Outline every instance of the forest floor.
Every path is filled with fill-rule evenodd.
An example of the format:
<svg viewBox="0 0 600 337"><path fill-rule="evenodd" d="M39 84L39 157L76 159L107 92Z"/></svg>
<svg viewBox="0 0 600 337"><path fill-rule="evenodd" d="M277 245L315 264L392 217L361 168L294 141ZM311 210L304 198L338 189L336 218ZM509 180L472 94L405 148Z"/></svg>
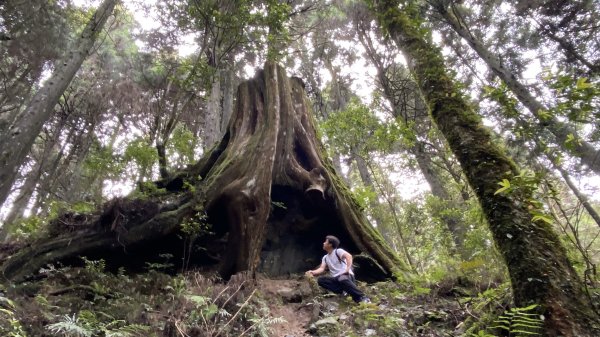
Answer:
<svg viewBox="0 0 600 337"><path fill-rule="evenodd" d="M279 317L283 318L283 322L271 325L271 332L272 336L285 336L304 337L311 336L307 333L307 329L313 319L313 304L300 301L302 292L298 292L299 282L287 279L277 279L261 278L256 284L265 297L274 299L278 298L282 301L269 301L270 314L274 317Z"/></svg>
<svg viewBox="0 0 600 337"><path fill-rule="evenodd" d="M372 300L369 304L356 304L350 298L317 290L314 295L314 284L308 279L272 279L264 278L258 280L258 289L269 298L274 299L268 303L273 317L283 317L285 322L272 325L270 336L277 337L342 336L399 336L403 337L414 336L464 336L464 322L469 315L468 304L461 303L456 295L425 294L426 289L420 289L421 294L402 292L398 284L391 281L368 285L361 282L361 287ZM305 287L312 287L313 293L305 292Z"/></svg>
<svg viewBox="0 0 600 337"><path fill-rule="evenodd" d="M85 261L84 267L51 267L27 282L0 285L0 336L90 336L199 337L203 336L322 337L345 336L351 337L468 336L479 330L467 330L474 322L483 322L472 307L482 305L481 294L468 295L466 290L455 283L447 286L436 284L426 287L391 281L368 284L359 282L359 286L373 302L356 304L350 298L325 292L317 286L315 280L301 275L292 275L286 278L269 278L263 275L236 275L226 282L197 271L175 274L162 273L160 265L149 266L148 273L128 274L123 270L107 272L102 261ZM493 307L498 305L489 301Z"/></svg>

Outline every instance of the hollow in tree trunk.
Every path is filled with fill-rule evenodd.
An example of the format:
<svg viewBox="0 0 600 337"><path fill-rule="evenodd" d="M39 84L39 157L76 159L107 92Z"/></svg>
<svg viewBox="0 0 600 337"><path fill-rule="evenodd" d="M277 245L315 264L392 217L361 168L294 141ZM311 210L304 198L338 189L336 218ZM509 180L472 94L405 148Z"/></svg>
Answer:
<svg viewBox="0 0 600 337"><path fill-rule="evenodd" d="M177 255L182 247L181 223L206 222L210 225L210 231L201 231L195 240L196 246L186 258L197 265L217 269L224 278L241 271L258 271L274 276L302 272L319 264L325 235L332 234L340 237L343 247L353 253L358 264L357 279L376 280L401 275L407 269L363 215L350 193L323 154L323 148L316 135L308 101L301 80L288 78L282 68L274 63L268 62L255 78L241 84L238 89L236 105L227 130L220 142L196 164L156 183L162 193L149 194L141 199L130 197L112 200L94 215L65 215L54 225L69 223L68 230L51 226L55 232L48 238L33 243L8 259L2 267L4 277L11 279L23 279L48 263L58 260L68 261L82 255L105 258L109 264L125 261L148 261L165 252Z"/></svg>

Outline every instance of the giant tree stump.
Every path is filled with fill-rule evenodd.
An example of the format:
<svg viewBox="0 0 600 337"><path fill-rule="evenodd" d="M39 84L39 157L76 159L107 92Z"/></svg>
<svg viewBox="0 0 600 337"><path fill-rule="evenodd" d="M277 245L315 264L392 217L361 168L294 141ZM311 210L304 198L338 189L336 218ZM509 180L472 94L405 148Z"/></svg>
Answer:
<svg viewBox="0 0 600 337"><path fill-rule="evenodd" d="M375 280L393 276L394 272L407 269L366 219L346 187L324 155L324 149L317 136L302 82L295 78L288 78L283 68L268 61L263 69L252 79L241 84L238 89L236 106L226 133L220 142L195 165L156 183L157 187L166 189L168 193L141 199L127 198L111 201L96 215L85 217L74 231L55 231L57 235L33 243L7 260L2 267L5 278L20 279L35 272L44 265L59 260L68 261L80 255L102 257L116 263L132 260L143 261L166 251L177 255L182 249L181 223L195 219L201 213L206 214L211 233L199 236L194 242L201 250L193 250L186 259L195 264L206 266L213 264L224 278L241 271L260 271L273 276L302 272L319 264L325 235L332 234L341 238L342 246L354 254L363 253L355 260L361 265L357 272L358 277Z"/></svg>

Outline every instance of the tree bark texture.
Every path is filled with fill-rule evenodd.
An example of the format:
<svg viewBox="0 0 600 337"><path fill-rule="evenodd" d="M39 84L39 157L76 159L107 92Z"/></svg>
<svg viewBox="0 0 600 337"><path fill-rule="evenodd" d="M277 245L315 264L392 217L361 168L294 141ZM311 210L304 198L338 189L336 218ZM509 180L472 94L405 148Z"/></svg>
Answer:
<svg viewBox="0 0 600 337"><path fill-rule="evenodd" d="M270 213L273 192L285 200L291 195L297 195L305 209L297 214L296 219L285 219L281 226L297 226L288 230L300 236L313 232L318 237L326 232L337 232L348 245L358 251L367 252L388 271L402 270L402 263L388 249L383 240L365 220L343 184L335 174L329 161L324 160L322 147L317 138L302 83L296 79L289 80L281 67L269 62L256 79L241 84L238 90L236 106L227 132L218 148L225 148L215 164L208 173L204 194L212 197L205 207L210 216L214 213L226 213L224 221L229 229L227 256L221 268L221 274L226 275L242 270L254 270L259 263L261 250L267 237L267 226L278 222L277 216ZM292 213L293 202L289 203L287 214ZM310 214L316 210L320 214Z"/></svg>
<svg viewBox="0 0 600 337"><path fill-rule="evenodd" d="M219 136L222 137L226 131L233 111L234 105L235 86L234 84L235 78L233 69L225 69L221 71L222 83L223 101L222 105L223 109L221 121L220 132Z"/></svg>
<svg viewBox="0 0 600 337"><path fill-rule="evenodd" d="M210 259L224 278L241 271L260 271L272 275L302 272L319 264L325 235L332 234L340 237L343 246L353 253L361 266L356 273L375 279L401 275L407 269L363 215L347 188L335 174L331 164L323 155L324 151L316 135L308 101L301 82L287 77L283 68L269 61L255 78L241 84L238 89L235 108L225 136L198 163L157 183L157 187L166 189L167 194L138 199L132 197L110 201L100 213L88 216L77 226L70 226L72 232L58 231L55 236L33 244L10 258L2 267L4 276L10 279L22 279L46 264L58 260L68 260L80 255L107 254L111 251L133 251L137 245L148 254L158 254L174 236L181 235L181 223L196 219L199 213L206 214L211 233L195 240L208 252L192 257L200 264L208 264ZM180 251L182 246L172 246L172 251ZM370 257L361 257L360 253L367 253Z"/></svg>
<svg viewBox="0 0 600 337"><path fill-rule="evenodd" d="M426 30L420 24L419 9L412 3L382 0L372 2L375 13L382 28L387 32L404 54L428 103L434 120L461 164L469 182L478 197L495 241L508 267L512 285L515 303L519 307L537 303L544 318L545 336L596 336L600 334L600 320L594 311L592 305L583 292L583 284L568 259L558 236L548 224L542 221L532 221L534 211L541 211L527 199L527 195L495 193L499 189L498 181L504 178L510 180L519 174L517 167L493 141L488 131L482 126L481 122L446 70L440 49L434 47Z"/></svg>
<svg viewBox="0 0 600 337"><path fill-rule="evenodd" d="M210 93L207 104L207 111L204 124L204 149L209 150L220 138L221 112L222 114L221 105L222 94L221 87L221 80L218 69L214 74Z"/></svg>
<svg viewBox="0 0 600 337"><path fill-rule="evenodd" d="M208 150L218 142L226 131L233 109L233 101L234 90L233 85L234 75L232 69L216 69L211 88L211 92L207 104L207 113L205 118L204 137L205 149Z"/></svg>
<svg viewBox="0 0 600 337"><path fill-rule="evenodd" d="M74 50L69 52L65 59L57 63L54 71L50 77L36 93L24 111L5 134L0 137L0 205L4 202L9 194L19 168L25 161L26 157L41 129L52 113L55 106L85 59L90 53L98 36L107 20L111 14L118 0L105 0L99 7L88 23L81 34Z"/></svg>

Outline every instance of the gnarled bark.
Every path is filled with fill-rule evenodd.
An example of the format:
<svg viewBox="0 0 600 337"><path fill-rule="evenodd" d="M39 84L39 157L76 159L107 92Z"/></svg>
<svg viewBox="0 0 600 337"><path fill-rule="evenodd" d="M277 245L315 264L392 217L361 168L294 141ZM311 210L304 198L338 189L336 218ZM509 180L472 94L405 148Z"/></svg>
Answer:
<svg viewBox="0 0 600 337"><path fill-rule="evenodd" d="M357 272L357 278L368 269L371 279L381 279L406 269L377 232L368 223L347 189L335 174L331 164L323 155L323 149L317 138L305 93L301 81L288 78L282 68L274 63L267 63L264 69L253 79L241 84L238 89L236 106L226 133L219 143L194 166L157 183L157 187L166 189L170 194L142 199L127 198L109 203L101 213L83 220L79 230L68 233L58 231L55 237L39 241L10 258L2 267L3 275L10 279L22 279L48 263L88 254L100 256L127 252L142 251L150 255L160 253L181 231L181 223L197 220L196 214L205 212L213 234L202 236L195 241L206 250L191 258L195 263L207 265L217 261L219 271L224 278L240 271L260 271L273 275L301 272L319 263L322 252L321 243L327 233L339 236L344 247L354 254L366 253L373 259L356 259L364 262ZM171 252L182 250L176 240ZM196 186L190 190L184 190L190 183Z"/></svg>
<svg viewBox="0 0 600 337"><path fill-rule="evenodd" d="M338 233L347 246L356 251L369 252L387 271L400 270L403 265L386 248L383 240L358 211L347 190L335 175L330 163L323 158L321 146L317 140L302 83L296 79L288 80L283 69L272 63L267 63L264 71L255 79L244 83L239 87L237 104L227 133L218 148L225 148L206 178L205 195L212 198L205 206L211 219L216 212L228 214L225 219L229 232L227 255L221 267L221 273L225 275L242 270L253 270L259 263L261 250L266 238L272 199L271 194L272 188L284 202L292 195L298 195L297 199L301 199L296 219L297 226L286 229L308 239L322 236L328 232ZM320 242L307 242L295 247L296 254L306 249L307 243L312 251L319 256ZM294 202L284 203L289 213L297 211ZM289 252L291 247L280 247ZM279 221L274 217L271 222Z"/></svg>

